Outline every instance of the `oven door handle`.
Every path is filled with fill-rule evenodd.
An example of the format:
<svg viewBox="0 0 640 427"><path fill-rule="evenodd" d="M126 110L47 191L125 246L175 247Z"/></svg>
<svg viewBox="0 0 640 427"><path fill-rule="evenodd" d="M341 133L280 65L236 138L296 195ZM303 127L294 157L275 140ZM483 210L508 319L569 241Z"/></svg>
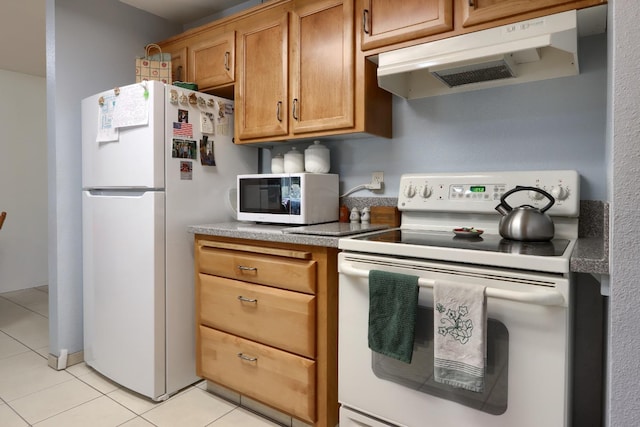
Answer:
<svg viewBox="0 0 640 427"><path fill-rule="evenodd" d="M539 290L534 292L513 291L496 288L486 287L486 296L488 297L544 306L563 306L566 304L565 299L562 293L554 289ZM361 278L368 278L369 274L369 270L355 268L352 264L342 262L340 265L340 273ZM418 285L424 288L433 288L435 281L429 279L419 278Z"/></svg>

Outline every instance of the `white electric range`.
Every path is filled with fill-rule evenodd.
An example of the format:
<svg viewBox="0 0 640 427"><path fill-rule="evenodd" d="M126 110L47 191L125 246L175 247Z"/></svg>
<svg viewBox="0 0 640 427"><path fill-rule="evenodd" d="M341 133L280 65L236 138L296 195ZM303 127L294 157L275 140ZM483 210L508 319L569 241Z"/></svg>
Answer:
<svg viewBox="0 0 640 427"><path fill-rule="evenodd" d="M576 171L516 171L470 173L406 174L401 177L398 206L402 214L402 227L339 239L339 274L339 400L341 404L341 426L398 426L421 427L448 425L471 425L475 427L569 425L570 377L572 291L569 263L578 232L579 196L579 177ZM487 334L486 389L481 394L434 382L433 376L433 284L439 281L456 282L485 287L488 323ZM368 276L373 269L418 276L420 285L418 315L412 362L408 364L373 352L368 348L367 335L369 309ZM494 210L504 193L517 186L540 187L554 196L555 202L547 212L555 224L554 239L542 242L523 242L504 239L498 233L500 214ZM541 208L549 202L536 192L520 191L509 196L507 202L514 207L526 204ZM466 227L484 231L481 235L459 236L452 230Z"/></svg>

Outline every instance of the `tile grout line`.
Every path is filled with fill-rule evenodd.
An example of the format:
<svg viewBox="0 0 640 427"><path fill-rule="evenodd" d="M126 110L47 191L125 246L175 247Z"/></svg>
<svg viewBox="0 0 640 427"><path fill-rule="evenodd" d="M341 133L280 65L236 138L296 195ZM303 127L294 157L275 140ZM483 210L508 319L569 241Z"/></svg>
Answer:
<svg viewBox="0 0 640 427"><path fill-rule="evenodd" d="M8 298L3 296L5 294L0 294L0 298L1 298L17 306L29 311L42 317L46 319L50 318L49 317L42 314L36 311L35 311L28 307L20 304Z"/></svg>
<svg viewBox="0 0 640 427"><path fill-rule="evenodd" d="M118 425L120 426L124 425L135 420L141 420L151 426L157 427L159 426L143 416L156 408L169 402L170 398L139 414L133 410L104 392L82 379L80 373L74 373L65 369L64 371L70 375L69 379L61 383L55 384L45 388L20 397L9 402L0 397L0 404L4 404L25 423L29 427L41 423L94 401L104 396L119 406L133 414L133 417ZM42 391L76 379L96 391L100 394L94 398L71 407L38 421L34 424L29 423L12 405L11 402L22 399ZM240 408L244 409L278 425L283 425L278 422L241 405L233 403L234 407L227 412L217 418L206 424L206 426L214 426L222 419ZM1 333L21 344L28 349L19 354L27 354L27 352L32 352L47 362L49 360L35 349L3 330L0 330ZM4 300L16 306L43 317L48 320L48 316L45 316L4 296L4 294L0 294L0 299ZM208 391L198 387L199 381L176 393L172 398L196 390L207 392ZM48 292L42 290L36 289L37 291L48 294ZM123 389L121 386L117 389Z"/></svg>

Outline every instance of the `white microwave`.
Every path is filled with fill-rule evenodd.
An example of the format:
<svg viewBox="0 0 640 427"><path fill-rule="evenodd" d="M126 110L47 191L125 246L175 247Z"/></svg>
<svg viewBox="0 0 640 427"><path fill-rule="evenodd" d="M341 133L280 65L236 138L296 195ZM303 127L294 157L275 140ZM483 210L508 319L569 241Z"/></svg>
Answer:
<svg viewBox="0 0 640 427"><path fill-rule="evenodd" d="M281 174L260 174L238 175L237 180L237 220L242 221L251 221L269 223L296 224L313 224L337 221L339 217L339 176L335 174L297 173L283 173Z"/></svg>

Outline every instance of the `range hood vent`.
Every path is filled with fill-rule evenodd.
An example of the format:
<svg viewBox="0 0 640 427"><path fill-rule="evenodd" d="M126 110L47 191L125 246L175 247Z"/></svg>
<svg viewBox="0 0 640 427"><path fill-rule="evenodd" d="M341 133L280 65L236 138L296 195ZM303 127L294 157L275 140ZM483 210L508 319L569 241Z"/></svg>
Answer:
<svg viewBox="0 0 640 427"><path fill-rule="evenodd" d="M505 79L516 77L513 61L510 60L512 56L503 56L495 60L487 59L483 62L469 65L464 65L453 68L447 67L442 69L434 67L430 69L431 74L449 87L455 87L473 83Z"/></svg>
<svg viewBox="0 0 640 427"><path fill-rule="evenodd" d="M588 25L604 27L606 19L606 5L578 11L574 10L471 33L379 54L378 83L380 87L403 98L412 99L448 94L579 74L577 51L579 14L588 10L584 18ZM585 34L598 32L601 28L589 28Z"/></svg>

